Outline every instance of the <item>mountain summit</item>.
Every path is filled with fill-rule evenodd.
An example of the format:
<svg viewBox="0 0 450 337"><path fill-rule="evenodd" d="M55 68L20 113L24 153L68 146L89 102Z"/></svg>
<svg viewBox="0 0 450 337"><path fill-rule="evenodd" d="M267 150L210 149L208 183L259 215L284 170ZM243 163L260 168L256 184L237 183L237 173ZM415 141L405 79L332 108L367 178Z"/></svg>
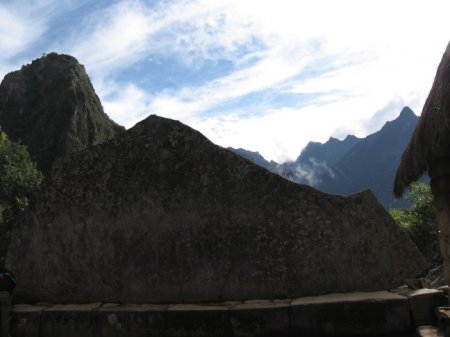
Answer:
<svg viewBox="0 0 450 337"><path fill-rule="evenodd" d="M73 56L50 53L24 66L20 70L7 74L0 85L0 126L9 136L12 140L19 141L28 146L31 155L42 171L47 172L56 158L78 151L112 138L124 129L111 120L104 112L100 101L83 66Z"/></svg>

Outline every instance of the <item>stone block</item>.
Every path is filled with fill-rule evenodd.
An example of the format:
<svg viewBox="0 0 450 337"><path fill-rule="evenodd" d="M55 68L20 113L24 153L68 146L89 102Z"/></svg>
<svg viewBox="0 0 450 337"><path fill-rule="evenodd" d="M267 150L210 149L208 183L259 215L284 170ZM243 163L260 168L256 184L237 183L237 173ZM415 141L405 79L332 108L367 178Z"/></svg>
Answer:
<svg viewBox="0 0 450 337"><path fill-rule="evenodd" d="M197 305L178 305L169 305L166 312L166 320L165 337L186 337L190 336L201 337L213 337L229 336L230 328L228 318L228 307L219 305L215 306Z"/></svg>
<svg viewBox="0 0 450 337"><path fill-rule="evenodd" d="M100 307L100 303L94 303L92 304L81 304L59 305L55 305L48 309L43 311L42 331L42 335L46 337L94 337L93 310Z"/></svg>
<svg viewBox="0 0 450 337"><path fill-rule="evenodd" d="M12 336L17 337L39 337L39 332L42 312L49 307L45 306L33 305L25 304L17 304L12 307L11 314L11 332Z"/></svg>
<svg viewBox="0 0 450 337"><path fill-rule="evenodd" d="M262 301L257 301L255 302L242 304L234 306L230 309L230 318L233 334L234 337L255 336L275 336L280 337L285 336L289 336L290 322L290 303L277 303Z"/></svg>
<svg viewBox="0 0 450 337"><path fill-rule="evenodd" d="M381 292L333 294L300 298L292 302L292 332L300 336L344 336L383 335L396 335L410 332L412 328L407 297L402 296L385 291Z"/></svg>
<svg viewBox="0 0 450 337"><path fill-rule="evenodd" d="M440 307L436 308L435 312L438 323L439 330L443 331L445 335L446 336L450 336L450 309L449 305L444 307Z"/></svg>
<svg viewBox="0 0 450 337"><path fill-rule="evenodd" d="M434 324L436 321L435 313L435 309L448 303L448 299L442 291L434 289L420 289L409 292L406 295L408 298L413 321L415 326L422 326Z"/></svg>
<svg viewBox="0 0 450 337"><path fill-rule="evenodd" d="M449 289L450 289L448 285L444 285L437 288L437 290L439 290L443 292L446 296L449 296Z"/></svg>
<svg viewBox="0 0 450 337"><path fill-rule="evenodd" d="M419 337L444 337L444 332L438 329L437 327L429 325L425 325L427 326L421 326L417 327L416 332L416 336Z"/></svg>
<svg viewBox="0 0 450 337"><path fill-rule="evenodd" d="M95 311L94 315L95 337L129 337L127 336L140 337L149 336L156 337L163 336L164 328L164 314L166 307L161 305L110 305L102 305L102 307Z"/></svg>

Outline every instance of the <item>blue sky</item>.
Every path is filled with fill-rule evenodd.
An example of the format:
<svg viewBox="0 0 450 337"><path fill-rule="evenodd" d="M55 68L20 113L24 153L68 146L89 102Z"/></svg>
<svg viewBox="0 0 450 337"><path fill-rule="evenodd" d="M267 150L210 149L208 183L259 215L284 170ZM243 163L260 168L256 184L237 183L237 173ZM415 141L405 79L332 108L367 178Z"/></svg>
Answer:
<svg viewBox="0 0 450 337"><path fill-rule="evenodd" d="M258 151L267 158L279 161L295 159L308 141L325 141L331 136L342 138L349 134L364 136L377 130L387 121L397 117L402 107L407 105L420 114L440 60L450 38L450 2L446 0L409 1L319 0L310 1L296 0L120 0L113 1L68 0L0 0L0 78L43 54L54 51L73 55L85 66L108 116L128 128L151 114L177 119L200 131L217 144Z"/></svg>

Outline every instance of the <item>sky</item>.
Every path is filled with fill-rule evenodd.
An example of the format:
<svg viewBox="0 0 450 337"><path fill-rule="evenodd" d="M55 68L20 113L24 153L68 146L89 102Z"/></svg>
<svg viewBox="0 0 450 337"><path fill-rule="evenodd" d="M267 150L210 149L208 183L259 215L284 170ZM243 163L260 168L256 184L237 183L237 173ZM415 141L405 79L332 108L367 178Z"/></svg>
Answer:
<svg viewBox="0 0 450 337"><path fill-rule="evenodd" d="M432 84L437 67L450 39L449 0L308 0L0 0L0 78L46 53L55 52L73 55L86 69L107 113L112 119L128 128L152 114L178 120L198 130L218 145L258 151L267 159L282 162L295 159L309 141L325 142L330 136L342 139L349 134L363 137L380 129L386 121L395 119L405 105L419 115Z"/></svg>

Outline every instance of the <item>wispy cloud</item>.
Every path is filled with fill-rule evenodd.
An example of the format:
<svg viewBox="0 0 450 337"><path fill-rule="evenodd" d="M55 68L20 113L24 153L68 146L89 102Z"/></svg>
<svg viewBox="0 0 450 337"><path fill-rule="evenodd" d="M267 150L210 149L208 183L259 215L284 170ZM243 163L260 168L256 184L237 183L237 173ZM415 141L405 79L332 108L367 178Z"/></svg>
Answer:
<svg viewBox="0 0 450 337"><path fill-rule="evenodd" d="M299 183L307 184L314 187L318 187L322 182L321 177L327 176L333 179L335 178L335 173L326 162L318 160L314 157L310 157L307 164L295 164L292 166L293 174L292 180Z"/></svg>
<svg viewBox="0 0 450 337"><path fill-rule="evenodd" d="M28 61L30 57L40 56L46 50L34 50L33 46L42 42L51 25L52 19L60 13L64 11L69 11L81 6L87 2L87 0L66 0L62 1L54 0L36 0L32 1L13 1L0 3L0 78L7 72L10 71Z"/></svg>
<svg viewBox="0 0 450 337"><path fill-rule="evenodd" d="M196 114L206 111L222 103L242 97L250 94L268 89L276 90L279 84L295 76L305 68L308 63L309 56L288 58L277 50L267 55L255 64L236 71L229 75L218 78L207 83L201 86L184 88L175 92L163 93L155 97L154 101L150 107L150 111L154 113L163 113L178 118L197 118Z"/></svg>
<svg viewBox="0 0 450 337"><path fill-rule="evenodd" d="M143 1L120 1L111 6L94 13L85 19L83 23L84 29L63 47L73 54L81 59L94 71L116 71L123 67L147 58L150 54L176 54L180 60L191 66L194 60L202 62L207 59L224 58L233 59L244 45L247 53L253 51L252 44L254 37L252 31L249 27L249 23L240 21L222 1L212 0L163 2L156 5L150 5ZM91 53L94 47L97 53Z"/></svg>
<svg viewBox="0 0 450 337"><path fill-rule="evenodd" d="M134 1L130 2L120 2L99 12L95 12L83 20L83 29L62 47L69 53L75 56L88 65L90 69L95 75L99 72L105 71L109 72L118 70L122 66L129 65L138 60L147 49L147 39L150 33L157 29L151 22L150 18L146 14L146 8L139 3Z"/></svg>
<svg viewBox="0 0 450 337"><path fill-rule="evenodd" d="M31 42L39 38L45 29L43 22L41 20L33 18L21 9L16 7L8 6L8 4L0 4L0 59L3 61L7 60L25 50Z"/></svg>

